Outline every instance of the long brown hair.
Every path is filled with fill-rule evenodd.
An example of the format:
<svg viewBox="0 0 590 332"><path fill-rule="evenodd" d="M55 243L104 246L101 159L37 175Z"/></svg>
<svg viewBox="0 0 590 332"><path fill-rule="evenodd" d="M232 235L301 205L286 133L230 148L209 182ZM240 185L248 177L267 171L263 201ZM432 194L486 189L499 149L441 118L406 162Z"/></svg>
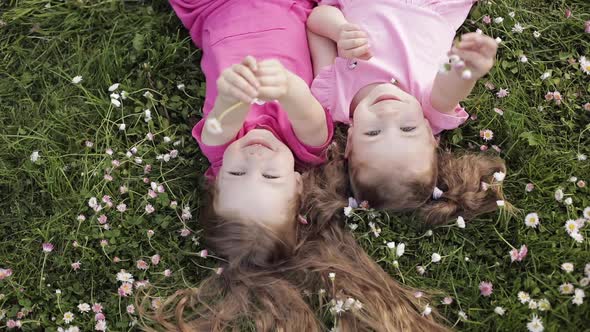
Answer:
<svg viewBox="0 0 590 332"><path fill-rule="evenodd" d="M459 216L466 218L472 218L484 213L493 211L497 208L496 201L504 199L501 182L494 180L494 173L500 172L506 173L505 163L501 158L487 155L470 153L453 153L436 148L432 152L434 156L430 173L414 178L403 178L392 176L381 181L364 182L359 174L363 171L359 164L349 162L349 175L354 196L361 201L366 199L373 208L397 211L417 210L425 222L432 225L437 225L446 223L450 220ZM432 197L435 186L442 191L442 195L436 199Z"/></svg>

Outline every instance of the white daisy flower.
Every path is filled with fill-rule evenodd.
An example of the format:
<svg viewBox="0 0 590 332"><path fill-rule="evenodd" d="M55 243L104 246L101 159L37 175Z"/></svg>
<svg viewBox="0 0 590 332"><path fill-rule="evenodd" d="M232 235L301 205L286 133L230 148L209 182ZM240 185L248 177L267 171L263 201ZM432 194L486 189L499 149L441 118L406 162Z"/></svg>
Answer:
<svg viewBox="0 0 590 332"><path fill-rule="evenodd" d="M534 31L533 34L534 38L539 38L541 35L542 34L538 31Z"/></svg>
<svg viewBox="0 0 590 332"><path fill-rule="evenodd" d="M404 254L405 250L405 244L403 243L399 243L396 249L396 253L397 257L401 257Z"/></svg>
<svg viewBox="0 0 590 332"><path fill-rule="evenodd" d="M108 91L111 92L112 92L118 89L120 85L120 83L114 83L116 84L111 84L113 85L109 86Z"/></svg>
<svg viewBox="0 0 590 332"><path fill-rule="evenodd" d="M567 205L572 205L573 203L573 199L570 197L566 198L565 197L564 204Z"/></svg>
<svg viewBox="0 0 590 332"><path fill-rule="evenodd" d="M353 208L349 206L348 206L344 208L344 214L346 217L350 217L351 216L353 212Z"/></svg>
<svg viewBox="0 0 590 332"><path fill-rule="evenodd" d="M71 81L71 83L76 84L78 84L82 82L83 78L83 77L78 75L78 76L73 77Z"/></svg>
<svg viewBox="0 0 590 332"><path fill-rule="evenodd" d="M69 311L64 313L63 318L64 322L67 324L71 323L74 319L74 314L71 312Z"/></svg>
<svg viewBox="0 0 590 332"><path fill-rule="evenodd" d="M498 17L494 18L494 23L499 24L503 22L504 20L504 18L502 17Z"/></svg>
<svg viewBox="0 0 590 332"><path fill-rule="evenodd" d="M537 213L529 213L525 218L525 225L528 227L536 228L538 226L539 222L539 218Z"/></svg>
<svg viewBox="0 0 590 332"><path fill-rule="evenodd" d="M522 63L527 63L528 61L528 57L527 59L526 55L522 55L519 57L519 61Z"/></svg>
<svg viewBox="0 0 590 332"><path fill-rule="evenodd" d="M119 126L119 130L122 131L124 131L126 129L126 125L125 123L121 123Z"/></svg>
<svg viewBox="0 0 590 332"><path fill-rule="evenodd" d="M551 77L551 73L549 72L545 72L541 75L540 79L541 77L541 80L545 80L550 77Z"/></svg>
<svg viewBox="0 0 590 332"><path fill-rule="evenodd" d="M559 292L562 294L571 294L574 292L574 288L572 284L570 283L563 283L563 284L559 286Z"/></svg>
<svg viewBox="0 0 590 332"><path fill-rule="evenodd" d="M555 191L554 196L554 197L557 201L561 202L562 201L564 197L564 193L562 189L560 188L559 188Z"/></svg>
<svg viewBox="0 0 590 332"><path fill-rule="evenodd" d="M533 315L532 320L526 325L528 330L531 332L541 332L545 329L541 320L537 315Z"/></svg>
<svg viewBox="0 0 590 332"><path fill-rule="evenodd" d="M497 306L496 308L495 306L494 312L499 315L502 316L505 314L505 309L499 306Z"/></svg>
<svg viewBox="0 0 590 332"><path fill-rule="evenodd" d="M431 261L434 263L437 263L441 261L442 257L437 253L433 253L431 257Z"/></svg>
<svg viewBox="0 0 590 332"><path fill-rule="evenodd" d="M570 273L574 270L574 266L573 263L568 262L561 264L561 269L566 272L569 273Z"/></svg>
<svg viewBox="0 0 590 332"><path fill-rule="evenodd" d="M466 227L465 221L463 217L461 216L458 217L456 222L458 227L463 229L464 228Z"/></svg>
<svg viewBox="0 0 590 332"><path fill-rule="evenodd" d="M494 179L499 182L501 182L505 179L506 173L502 172L495 172L493 175Z"/></svg>
<svg viewBox="0 0 590 332"><path fill-rule="evenodd" d="M36 163L40 157L39 151L33 151L30 156L30 158L31 162Z"/></svg>
<svg viewBox="0 0 590 332"><path fill-rule="evenodd" d="M519 23L517 23L513 26L512 31L512 32L517 33L522 33L524 31L524 27Z"/></svg>
<svg viewBox="0 0 590 332"><path fill-rule="evenodd" d="M574 220L571 219L566 221L565 226L566 231L570 234L578 232L579 228L578 223Z"/></svg>
<svg viewBox="0 0 590 332"><path fill-rule="evenodd" d="M517 295L518 298L521 303L524 304L530 301L531 299L529 293L523 291L519 291Z"/></svg>
<svg viewBox="0 0 590 332"><path fill-rule="evenodd" d="M177 89L183 91L185 90L185 84L181 83L177 85Z"/></svg>
<svg viewBox="0 0 590 332"><path fill-rule="evenodd" d="M115 99L111 99L111 104L116 107L117 107L117 108L121 106L121 102L119 100Z"/></svg>
<svg viewBox="0 0 590 332"><path fill-rule="evenodd" d="M551 305L549 301L545 298L544 298L538 301L538 307L539 311L547 311L551 309Z"/></svg>

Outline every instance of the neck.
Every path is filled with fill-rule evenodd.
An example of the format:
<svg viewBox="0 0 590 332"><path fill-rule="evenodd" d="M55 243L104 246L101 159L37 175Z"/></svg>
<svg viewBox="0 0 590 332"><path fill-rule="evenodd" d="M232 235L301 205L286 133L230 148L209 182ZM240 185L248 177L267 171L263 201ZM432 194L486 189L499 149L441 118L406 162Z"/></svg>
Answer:
<svg viewBox="0 0 590 332"><path fill-rule="evenodd" d="M368 85L367 85L358 90L358 91L353 98L350 107L349 114L352 119L353 115L354 111L359 103L376 87L380 85L386 83L373 83Z"/></svg>

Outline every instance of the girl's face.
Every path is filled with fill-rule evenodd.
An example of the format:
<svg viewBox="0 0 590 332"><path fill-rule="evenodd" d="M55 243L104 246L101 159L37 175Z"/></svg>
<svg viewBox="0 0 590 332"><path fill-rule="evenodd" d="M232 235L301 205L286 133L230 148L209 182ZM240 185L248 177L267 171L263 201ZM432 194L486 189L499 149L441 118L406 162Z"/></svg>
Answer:
<svg viewBox="0 0 590 332"><path fill-rule="evenodd" d="M349 131L347 149L346 153L353 165L363 165L363 177L377 178L406 177L422 176L429 173L433 160L433 152L436 142L429 125L423 114L420 103L416 99L393 84L381 84L372 89L365 98L360 101L354 110L352 125Z"/></svg>
<svg viewBox="0 0 590 332"><path fill-rule="evenodd" d="M270 226L278 226L289 220L287 213L301 191L302 187L300 174L294 171L294 157L289 148L275 137L271 132L263 129L256 129L249 132L243 137L233 142L225 151L223 158L223 164L217 179L218 193L215 209L217 213L225 217L232 217L264 223Z"/></svg>

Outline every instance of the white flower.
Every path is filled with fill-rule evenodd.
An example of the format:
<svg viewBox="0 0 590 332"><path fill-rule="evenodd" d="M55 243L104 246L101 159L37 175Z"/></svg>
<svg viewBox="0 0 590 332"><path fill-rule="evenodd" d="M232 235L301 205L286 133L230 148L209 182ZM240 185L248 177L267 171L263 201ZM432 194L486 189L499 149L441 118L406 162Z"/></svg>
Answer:
<svg viewBox="0 0 590 332"><path fill-rule="evenodd" d="M69 312L64 313L63 319L66 324L67 324L71 323L74 319L74 314L72 312L68 311Z"/></svg>
<svg viewBox="0 0 590 332"><path fill-rule="evenodd" d="M537 31L534 31L533 34L534 38L539 38L541 35L541 33Z"/></svg>
<svg viewBox="0 0 590 332"><path fill-rule="evenodd" d="M572 284L570 283L563 283L563 284L559 286L559 292L562 294L571 294L574 292L574 288Z"/></svg>
<svg viewBox="0 0 590 332"><path fill-rule="evenodd" d="M91 309L90 305L87 303L82 303L77 306L79 311L83 313L89 312Z"/></svg>
<svg viewBox="0 0 590 332"><path fill-rule="evenodd" d="M185 84L181 83L177 85L177 89L183 91L185 90Z"/></svg>
<svg viewBox="0 0 590 332"><path fill-rule="evenodd" d="M494 179L499 182L502 182L505 178L506 174L503 172L495 172L493 175Z"/></svg>
<svg viewBox="0 0 590 332"><path fill-rule="evenodd" d="M424 235L428 237L432 236L433 235L433 231L430 229L426 231Z"/></svg>
<svg viewBox="0 0 590 332"><path fill-rule="evenodd" d="M459 311L458 314L459 318L462 320L468 320L467 314L463 311Z"/></svg>
<svg viewBox="0 0 590 332"><path fill-rule="evenodd" d="M99 320L95 325L95 330L100 331L106 331L107 327L106 321L104 320Z"/></svg>
<svg viewBox="0 0 590 332"><path fill-rule="evenodd" d="M522 63L527 63L528 61L528 57L527 59L526 55L522 55L519 57L519 61Z"/></svg>
<svg viewBox="0 0 590 332"><path fill-rule="evenodd" d="M549 301L545 298L544 298L538 301L538 309L541 311L547 311L551 309L551 305Z"/></svg>
<svg viewBox="0 0 590 332"><path fill-rule="evenodd" d="M537 214L538 213L530 213L526 215L525 220L525 225L528 227L536 228L538 226L539 222L539 218Z"/></svg>
<svg viewBox="0 0 590 332"><path fill-rule="evenodd" d="M71 81L74 84L79 84L83 80L82 76L78 76L80 75L73 77Z"/></svg>
<svg viewBox="0 0 590 332"><path fill-rule="evenodd" d="M88 202L88 204L90 208L94 208L98 205L98 201L96 197L91 197Z"/></svg>
<svg viewBox="0 0 590 332"><path fill-rule="evenodd" d="M545 329L541 320L537 315L533 315L532 320L526 325L528 330L531 332L541 332Z"/></svg>
<svg viewBox="0 0 590 332"><path fill-rule="evenodd" d="M587 160L587 156L584 154L579 154L578 153L577 158L579 161L583 161Z"/></svg>
<svg viewBox="0 0 590 332"><path fill-rule="evenodd" d="M561 202L563 200L564 196L563 190L560 188L559 188L555 191L554 196L554 197L557 201Z"/></svg>
<svg viewBox="0 0 590 332"><path fill-rule="evenodd" d="M590 206L588 207L586 207L583 211L583 215L585 219L589 219L590 221Z"/></svg>
<svg viewBox="0 0 590 332"><path fill-rule="evenodd" d="M163 139L164 142L167 143L171 142L171 138L167 136L164 136Z"/></svg>
<svg viewBox="0 0 590 332"><path fill-rule="evenodd" d="M574 269L574 265L572 263L566 262L561 265L561 269L564 271L568 273L571 273Z"/></svg>
<svg viewBox="0 0 590 332"><path fill-rule="evenodd" d="M30 154L30 158L31 162L36 163L40 157L39 151L33 151L31 155Z"/></svg>
<svg viewBox="0 0 590 332"><path fill-rule="evenodd" d="M117 107L117 108L121 106L121 102L119 100L115 99L111 99L111 104L116 107Z"/></svg>
<svg viewBox="0 0 590 332"><path fill-rule="evenodd" d="M387 242L387 244L386 244L388 248L392 249L396 249L396 243L394 242Z"/></svg>
<svg viewBox="0 0 590 332"><path fill-rule="evenodd" d="M571 238L573 238L576 242L581 243L582 243L584 239L582 235L577 231L569 234Z"/></svg>
<svg viewBox="0 0 590 332"><path fill-rule="evenodd" d="M513 11L511 11L511 13L510 11L508 15L512 18L516 17L515 16L515 12Z"/></svg>
<svg viewBox="0 0 590 332"><path fill-rule="evenodd" d="M589 285L590 283L590 279L589 277L585 277L581 279L580 278L579 284L581 287L585 287Z"/></svg>
<svg viewBox="0 0 590 332"><path fill-rule="evenodd" d="M346 217L350 217L351 216L353 212L353 208L349 206L348 206L344 208L344 214Z"/></svg>
<svg viewBox="0 0 590 332"><path fill-rule="evenodd" d="M590 263L587 263L585 266L584 271L585 275L590 278Z"/></svg>
<svg viewBox="0 0 590 332"><path fill-rule="evenodd" d="M498 207L504 207L505 205L505 201L503 200L497 200L496 203Z"/></svg>
<svg viewBox="0 0 590 332"><path fill-rule="evenodd" d="M348 223L348 226L351 230L352 231L356 230L358 228L358 224L354 223L350 223L349 225Z"/></svg>
<svg viewBox="0 0 590 332"><path fill-rule="evenodd" d="M500 37L496 37L495 40L496 43L499 44L503 41L502 40Z"/></svg>
<svg viewBox="0 0 590 332"><path fill-rule="evenodd" d="M541 80L545 80L550 77L551 77L551 73L549 72L545 72L541 75L540 79L541 77Z"/></svg>
<svg viewBox="0 0 590 332"><path fill-rule="evenodd" d="M579 226L577 222L574 220L570 219L566 221L565 226L566 231L570 234L575 233L577 233L579 230Z"/></svg>
<svg viewBox="0 0 590 332"><path fill-rule="evenodd" d="M336 276L337 275L333 272L330 272L328 275L330 280L334 280Z"/></svg>
<svg viewBox="0 0 590 332"><path fill-rule="evenodd" d="M117 280L123 282L133 283L134 281L134 279L131 273L129 273L122 269L121 271L117 273Z"/></svg>
<svg viewBox="0 0 590 332"><path fill-rule="evenodd" d="M111 99L119 99L120 97L120 95L116 93L112 93L110 96Z"/></svg>
<svg viewBox="0 0 590 332"><path fill-rule="evenodd" d="M432 309L429 304L427 304L424 309L422 313L422 316L427 316L431 314L432 310Z"/></svg>
<svg viewBox="0 0 590 332"><path fill-rule="evenodd" d="M576 287L572 301L575 304L579 306L579 305L583 304L583 299L585 298L585 294L584 290L577 288Z"/></svg>
<svg viewBox="0 0 590 332"><path fill-rule="evenodd" d="M523 291L519 291L517 295L519 300L522 304L524 304L530 301L530 297L529 293Z"/></svg>
<svg viewBox="0 0 590 332"><path fill-rule="evenodd" d="M122 131L124 131L126 129L126 125L125 123L121 123L119 126L119 130Z"/></svg>
<svg viewBox="0 0 590 332"><path fill-rule="evenodd" d="M567 205L571 205L573 203L573 199L571 197L567 197L564 201L564 204Z"/></svg>
<svg viewBox="0 0 590 332"><path fill-rule="evenodd" d="M512 31L512 32L517 33L522 33L524 31L524 27L519 23L517 23L513 26Z"/></svg>
<svg viewBox="0 0 590 332"><path fill-rule="evenodd" d="M443 194L443 191L437 187L435 187L433 191L433 193L432 198L436 200L440 198Z"/></svg>
<svg viewBox="0 0 590 332"><path fill-rule="evenodd" d="M461 216L458 217L456 222L458 227L461 228L465 228L466 226L464 218Z"/></svg>
<svg viewBox="0 0 590 332"><path fill-rule="evenodd" d="M149 109L145 109L144 112L144 120L146 123L152 120L151 114L151 110Z"/></svg>
<svg viewBox="0 0 590 332"><path fill-rule="evenodd" d="M149 91L147 91L142 95L146 98L151 99L153 98L153 94Z"/></svg>
<svg viewBox="0 0 590 332"><path fill-rule="evenodd" d="M108 89L109 92L112 92L118 89L120 84L121 83L114 83L116 84L112 84Z"/></svg>
<svg viewBox="0 0 590 332"><path fill-rule="evenodd" d="M504 21L503 17L497 17L495 18L494 19L494 23L500 24L501 23Z"/></svg>
<svg viewBox="0 0 590 332"><path fill-rule="evenodd" d="M534 310L536 310L538 307L538 303L534 300L530 299L532 300L530 300L528 305L529 309Z"/></svg>
<svg viewBox="0 0 590 332"><path fill-rule="evenodd" d="M121 91L120 95L122 100L126 100L128 96L128 93L127 92L123 90L124 91Z"/></svg>
<svg viewBox="0 0 590 332"><path fill-rule="evenodd" d="M418 274L423 275L425 274L426 270L424 266L417 266L416 269L418 273Z"/></svg>
<svg viewBox="0 0 590 332"><path fill-rule="evenodd" d="M396 253L397 257L401 257L404 254L405 250L405 244L403 243L399 243L396 249Z"/></svg>
<svg viewBox="0 0 590 332"><path fill-rule="evenodd" d="M368 224L375 237L379 237L379 236L381 232L381 228L375 225L375 223L371 222L368 223Z"/></svg>
<svg viewBox="0 0 590 332"><path fill-rule="evenodd" d="M436 253L433 253L431 257L431 261L434 263L440 262L441 261L441 257L440 254Z"/></svg>
<svg viewBox="0 0 590 332"><path fill-rule="evenodd" d="M585 56L581 56L579 60L580 66L580 67L585 74L590 75L590 61L587 60Z"/></svg>
<svg viewBox="0 0 590 332"><path fill-rule="evenodd" d="M499 306L497 306L496 308L495 306L494 312L499 315L502 316L505 314L505 309Z"/></svg>

